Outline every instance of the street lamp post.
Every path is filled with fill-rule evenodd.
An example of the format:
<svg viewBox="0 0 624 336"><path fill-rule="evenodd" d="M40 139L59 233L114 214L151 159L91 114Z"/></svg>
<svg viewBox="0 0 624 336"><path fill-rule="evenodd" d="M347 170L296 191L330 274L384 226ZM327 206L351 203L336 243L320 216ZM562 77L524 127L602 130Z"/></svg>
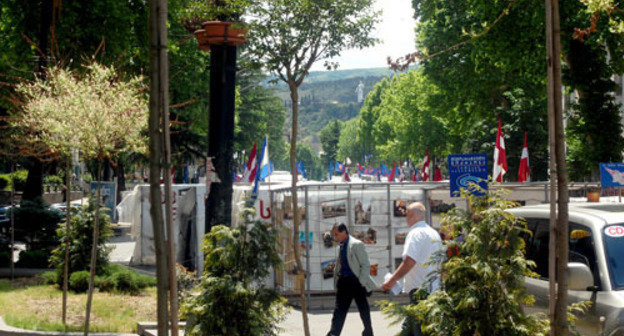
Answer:
<svg viewBox="0 0 624 336"><path fill-rule="evenodd" d="M230 225L231 221L231 205L232 201L234 162L233 156L234 134L235 82L237 47L245 42L245 30L237 28L233 22L209 21L202 24L203 28L195 32L201 50L210 52L210 91L209 114L208 155L213 161L215 171L220 179L220 183L211 183L206 202L206 217L205 228L207 233L215 225L221 224Z"/></svg>

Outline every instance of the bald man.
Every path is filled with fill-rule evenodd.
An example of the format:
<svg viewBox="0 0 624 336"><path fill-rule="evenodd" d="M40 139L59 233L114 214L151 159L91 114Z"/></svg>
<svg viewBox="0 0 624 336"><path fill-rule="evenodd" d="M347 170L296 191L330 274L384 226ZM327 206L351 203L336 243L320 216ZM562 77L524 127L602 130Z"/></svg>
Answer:
<svg viewBox="0 0 624 336"><path fill-rule="evenodd" d="M438 279L428 284L427 279L432 272L438 272L440 267L438 263L427 265L430 261L432 256L443 248L440 236L437 232L425 222L426 207L421 203L415 202L407 206L406 221L410 229L406 238L402 255L404 259L392 275L381 287L382 290L387 291L394 287L397 281L404 279L403 291L409 293L410 299L413 304L424 298L434 291L440 289L440 280ZM401 335L422 335L420 325L417 321L407 318L402 326L402 331ZM422 288L421 295L415 295L419 288Z"/></svg>

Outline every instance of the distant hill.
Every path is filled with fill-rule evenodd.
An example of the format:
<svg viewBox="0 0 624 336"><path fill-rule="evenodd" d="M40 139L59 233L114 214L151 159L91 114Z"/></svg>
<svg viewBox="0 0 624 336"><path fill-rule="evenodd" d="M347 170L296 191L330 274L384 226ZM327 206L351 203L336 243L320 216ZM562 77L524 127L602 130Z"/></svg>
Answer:
<svg viewBox="0 0 624 336"><path fill-rule="evenodd" d="M320 149L317 137L320 130L330 122L336 119L344 121L351 119L359 115L361 105L358 101L356 90L361 81L363 85L363 96L365 97L375 84L384 78L396 74L387 68L370 68L368 69L360 69L311 72L301 86L299 92L300 101L299 130L299 138L301 142L309 144L316 150ZM289 112L291 107L290 92L285 84L279 82L275 84L266 84L267 87L272 88L282 101ZM290 129L290 113L287 113L287 124Z"/></svg>

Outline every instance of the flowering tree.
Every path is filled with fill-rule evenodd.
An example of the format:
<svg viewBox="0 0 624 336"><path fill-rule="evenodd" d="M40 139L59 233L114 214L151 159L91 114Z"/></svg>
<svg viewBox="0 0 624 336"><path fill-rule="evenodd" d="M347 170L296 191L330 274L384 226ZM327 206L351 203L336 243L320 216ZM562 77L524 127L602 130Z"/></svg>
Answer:
<svg viewBox="0 0 624 336"><path fill-rule="evenodd" d="M145 148L147 120L147 103L146 96L142 91L143 77L134 77L124 80L113 68L94 63L84 67L84 73L75 72L59 67L48 68L45 82L39 79L19 84L16 91L20 94L22 102L19 107L25 112L19 115L16 123L33 133L32 141L41 142L47 145L51 150L68 154L73 147L79 149L83 155L98 160L97 178L100 178L102 160L113 157L117 153L125 151L143 152ZM95 223L93 227L93 245L90 264L90 276L84 332L88 334L89 321L92 299L99 232L99 201L96 205ZM64 292L66 291L67 275L65 270L64 279ZM100 200L100 187L98 183L96 199Z"/></svg>

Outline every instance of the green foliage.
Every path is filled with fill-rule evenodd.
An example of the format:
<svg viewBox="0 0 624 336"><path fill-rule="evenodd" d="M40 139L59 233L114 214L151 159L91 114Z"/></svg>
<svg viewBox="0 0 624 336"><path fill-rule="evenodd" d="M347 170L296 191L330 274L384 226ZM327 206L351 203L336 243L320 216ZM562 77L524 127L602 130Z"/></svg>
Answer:
<svg viewBox="0 0 624 336"><path fill-rule="evenodd" d="M47 175L49 176L45 176L43 179L44 184L48 184L56 186L64 185L65 182L63 177L56 175Z"/></svg>
<svg viewBox="0 0 624 336"><path fill-rule="evenodd" d="M61 273L63 267L65 252L65 242L69 240L69 273L85 270L89 270L93 239L93 226L95 222L95 203L92 197L88 204L83 205L80 209L71 208L70 225L70 234L67 235L65 222L59 224L56 229L56 233L59 243L56 248L52 251L50 258L50 264ZM99 225L100 233L98 241L97 260L97 264L96 275L104 274L108 263L108 258L111 248L104 245L112 235L112 230L110 227L110 218L104 211L100 211Z"/></svg>
<svg viewBox="0 0 624 336"><path fill-rule="evenodd" d="M613 92L619 88L612 78L613 71L607 63L607 51L600 45L589 43L582 43L574 40L570 42L570 54L567 58L570 70L566 72L566 82L570 83L571 89L582 92L577 103L573 105L569 113L567 133L569 141L568 157L570 165L570 177L572 181L580 181L589 179L596 182L600 179L599 168L599 163L606 162L621 162L624 148L620 110L620 104L616 103ZM588 64L587 59L593 60Z"/></svg>
<svg viewBox="0 0 624 336"><path fill-rule="evenodd" d="M15 265L15 267L22 268L48 268L49 262L48 264L49 250L31 250L29 251L22 251L20 252L18 261Z"/></svg>
<svg viewBox="0 0 624 336"><path fill-rule="evenodd" d="M28 174L28 170L18 170L14 172L6 174L0 174L0 190L4 189L10 191L15 183L15 191L23 191L27 178ZM1 186L2 183L7 183L3 189Z"/></svg>
<svg viewBox="0 0 624 336"><path fill-rule="evenodd" d="M298 145L296 151L296 160L297 162L301 161L308 175L308 179L320 180L327 177L328 165L324 165L321 159L317 154L310 146L306 145Z"/></svg>
<svg viewBox="0 0 624 336"><path fill-rule="evenodd" d="M337 157L339 140L342 128L343 128L343 123L338 120L334 120L328 124L321 130L319 135L319 139L322 145L324 153L321 155L323 162L325 166L329 166L329 163L337 160L342 162L345 159Z"/></svg>
<svg viewBox="0 0 624 336"><path fill-rule="evenodd" d="M88 291L90 275L89 271L78 271L70 274L68 287L72 290L80 293Z"/></svg>
<svg viewBox="0 0 624 336"><path fill-rule="evenodd" d="M361 141L357 138L357 134L360 121L359 118L354 118L345 122L341 131L338 143L338 150L337 157L342 159L347 157L351 158L352 162L358 162L363 163L363 156L367 154Z"/></svg>
<svg viewBox="0 0 624 336"><path fill-rule="evenodd" d="M181 303L181 313L187 320L186 331L187 335L232 335L236 336L251 335L277 335L277 325L283 318L285 299L281 297L277 291L266 287L262 283L268 276L271 268L279 267L281 261L275 247L277 243L277 233L260 222L251 222L253 209L244 209L241 214L244 224L237 228L230 228L222 225L216 226L204 237L203 249L205 257L204 272L196 289L197 293Z"/></svg>
<svg viewBox="0 0 624 336"><path fill-rule="evenodd" d="M409 316L421 320L423 331L429 334L442 336L447 335L546 335L548 331L548 320L542 316L524 314L520 306L533 304L534 298L525 292L524 277L536 275L530 269L534 263L525 259L525 242L522 235L530 234L525 221L504 210L516 206L514 202L504 200L505 191L491 192L485 197L470 196L465 191L461 194L468 199L470 212L456 208L451 210L444 215L443 223L453 238L462 235L464 242L453 240L445 244L451 250L456 249L460 252L447 258L445 252L441 252L437 257L435 262L441 262L442 289L433 293L416 304L405 307L385 301L383 308L385 312L397 318Z"/></svg>
<svg viewBox="0 0 624 336"><path fill-rule="evenodd" d="M0 250L0 267L9 267L10 265L11 252L10 251Z"/></svg>
<svg viewBox="0 0 624 336"><path fill-rule="evenodd" d="M16 207L14 212L15 218L15 239L26 242L27 250L37 250L50 248L56 244L55 230L63 215L59 210L53 209L46 205L40 197L32 201L24 200L20 203L20 207Z"/></svg>
<svg viewBox="0 0 624 336"><path fill-rule="evenodd" d="M58 272L56 271L46 271L40 275L43 280L43 283L47 285L54 285L58 283Z"/></svg>

